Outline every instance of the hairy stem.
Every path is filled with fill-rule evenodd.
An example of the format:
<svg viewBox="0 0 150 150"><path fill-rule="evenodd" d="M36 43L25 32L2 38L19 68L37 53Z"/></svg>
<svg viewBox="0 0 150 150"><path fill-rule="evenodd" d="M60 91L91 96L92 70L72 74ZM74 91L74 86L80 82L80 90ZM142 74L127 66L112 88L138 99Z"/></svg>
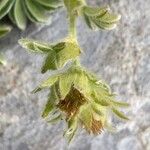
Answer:
<svg viewBox="0 0 150 150"><path fill-rule="evenodd" d="M69 20L69 36L76 39L77 38L76 31L76 16L72 15L70 15Z"/></svg>

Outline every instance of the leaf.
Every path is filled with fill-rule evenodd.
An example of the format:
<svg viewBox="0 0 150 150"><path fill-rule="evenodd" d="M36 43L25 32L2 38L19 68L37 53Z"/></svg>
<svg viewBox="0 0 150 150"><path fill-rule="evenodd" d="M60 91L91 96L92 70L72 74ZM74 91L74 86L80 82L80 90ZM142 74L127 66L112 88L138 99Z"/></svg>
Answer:
<svg viewBox="0 0 150 150"><path fill-rule="evenodd" d="M26 15L28 19L32 22L37 23L38 22L28 10L26 3L26 1L24 1L26 0L22 1L23 8Z"/></svg>
<svg viewBox="0 0 150 150"><path fill-rule="evenodd" d="M68 41L61 42L57 44L54 46L53 47L53 51L49 52L48 56L47 56L43 66L42 69L42 73L44 73L49 70L55 70L56 68L60 68L64 66L68 61L74 59L78 56L79 56L80 52L80 48L79 47L76 43L77 42L71 41L68 40Z"/></svg>
<svg viewBox="0 0 150 150"><path fill-rule="evenodd" d="M112 108L113 113L120 118L125 120L129 120L130 119L123 114L125 113L123 113L118 110L114 108Z"/></svg>
<svg viewBox="0 0 150 150"><path fill-rule="evenodd" d="M10 32L11 31L11 27L7 25L0 25L0 38L4 36Z"/></svg>
<svg viewBox="0 0 150 150"><path fill-rule="evenodd" d="M41 69L41 73L44 73L49 70L56 70L57 68L57 63L56 52L53 50L54 51L50 51L48 54L48 55L45 60Z"/></svg>
<svg viewBox="0 0 150 150"><path fill-rule="evenodd" d="M0 19L2 19L10 10L13 5L13 3L16 1L12 0L1 0L0 5Z"/></svg>
<svg viewBox="0 0 150 150"><path fill-rule="evenodd" d="M86 14L83 14L83 16L85 20L85 21L89 28L94 30L95 28L95 26L90 19Z"/></svg>
<svg viewBox="0 0 150 150"><path fill-rule="evenodd" d="M53 124L51 123L55 123L61 119L62 119L62 115L59 114L59 115L50 120L49 120L46 122Z"/></svg>
<svg viewBox="0 0 150 150"><path fill-rule="evenodd" d="M24 48L31 51L31 52L38 53L47 53L52 50L52 48L49 44L33 40L29 39L23 39L25 38L19 40L19 44Z"/></svg>
<svg viewBox="0 0 150 150"><path fill-rule="evenodd" d="M42 89L51 87L58 79L58 76L56 75L52 75L54 76L51 76L46 80L41 83L37 88L32 91L32 93L35 93L42 90Z"/></svg>
<svg viewBox="0 0 150 150"><path fill-rule="evenodd" d="M92 102L91 105L91 106L93 117L95 120L101 121L102 124L104 125L104 124L107 119L108 115L108 111L109 107L102 106L97 104L97 103Z"/></svg>
<svg viewBox="0 0 150 150"><path fill-rule="evenodd" d="M125 102L115 101L111 100L112 105L118 107L129 107L131 105Z"/></svg>
<svg viewBox="0 0 150 150"><path fill-rule="evenodd" d="M77 74L76 80L74 82L74 86L78 89L83 93L84 93L86 97L86 94L90 92L89 82L87 77L82 69L75 74ZM76 70L74 71L76 72Z"/></svg>
<svg viewBox="0 0 150 150"><path fill-rule="evenodd" d="M84 18L86 23L91 29L95 29L95 25L98 28L106 30L111 30L116 27L117 22L120 20L121 16L119 15L115 15L109 12L109 8L107 7L100 8L94 7L84 6L82 9Z"/></svg>
<svg viewBox="0 0 150 150"><path fill-rule="evenodd" d="M81 52L79 47L75 41L69 40L66 42L66 44L65 48L58 52L56 58L57 56L57 63L59 67L62 67L68 60L73 59L75 59L78 55L79 57L80 52Z"/></svg>
<svg viewBox="0 0 150 150"><path fill-rule="evenodd" d="M33 22L38 22L42 23L47 21L47 12L51 12L55 10L57 8L61 6L62 6L62 0L0 0L0 19L1 19L8 14L11 21L15 24L16 24L19 29L24 30L26 26L27 22L27 19L31 20Z"/></svg>
<svg viewBox="0 0 150 150"><path fill-rule="evenodd" d="M46 7L47 9L47 7L50 8L55 8L55 9L61 6L62 6L62 0L36 0L38 3Z"/></svg>
<svg viewBox="0 0 150 150"><path fill-rule="evenodd" d="M64 99L69 92L74 82L75 74L67 73L69 74L65 73L67 74L60 76L59 85L62 99Z"/></svg>
<svg viewBox="0 0 150 150"><path fill-rule="evenodd" d="M109 9L109 7L108 6L100 8L94 7L85 6L81 9L83 9L83 11L87 16L92 17L103 16Z"/></svg>
<svg viewBox="0 0 150 150"><path fill-rule="evenodd" d="M110 14L108 11L106 14L101 17L98 17L99 21L103 22L104 23L108 23L109 24L118 22L120 20L121 16L119 15Z"/></svg>
<svg viewBox="0 0 150 150"><path fill-rule="evenodd" d="M82 93L84 94L89 93L89 89L87 76L84 73L83 69L79 66L75 65L77 64L72 64L72 66L65 72L64 72L62 76L60 76L59 80L59 84L62 98L64 98L69 92L72 86L77 89Z"/></svg>
<svg viewBox="0 0 150 150"><path fill-rule="evenodd" d="M3 64L1 65L6 65L6 61L2 54L0 52L0 65Z"/></svg>
<svg viewBox="0 0 150 150"><path fill-rule="evenodd" d="M80 120L83 125L83 127L86 127L84 128L89 129L91 127L92 123L92 114L90 105L86 104L87 105L82 106L80 110L79 117Z"/></svg>
<svg viewBox="0 0 150 150"><path fill-rule="evenodd" d="M46 18L44 9L39 5L32 0L25 0L25 2L27 9L31 16L29 17L33 16L31 17L34 18L36 21L41 22L45 22L47 18ZM31 22L33 20L32 18Z"/></svg>
<svg viewBox="0 0 150 150"><path fill-rule="evenodd" d="M69 143L70 143L74 136L77 129L78 120L77 117L73 117L71 118L67 121L68 123L68 129L69 130L65 131L64 135L67 139Z"/></svg>
<svg viewBox="0 0 150 150"><path fill-rule="evenodd" d="M16 25L22 30L24 30L26 28L27 20L25 13L23 10L23 8L22 1L20 0L16 0L14 8L14 16Z"/></svg>
<svg viewBox="0 0 150 150"><path fill-rule="evenodd" d="M102 110L101 111L101 107L94 103L92 103L91 106L94 112L100 116L104 116L104 114Z"/></svg>
<svg viewBox="0 0 150 150"><path fill-rule="evenodd" d="M96 26L102 29L107 30L111 30L115 28L116 26L116 24L110 23L111 24L107 23L104 23L99 20L93 19L92 19Z"/></svg>
<svg viewBox="0 0 150 150"><path fill-rule="evenodd" d="M58 99L57 92L56 94L55 83L50 89L50 93L48 97L48 100L45 107L43 112L42 115L43 118L47 117L49 114L49 113L53 112L52 111L55 107L56 100Z"/></svg>
<svg viewBox="0 0 150 150"><path fill-rule="evenodd" d="M103 98L105 97L100 98L102 97L98 98L95 97L94 99L95 103L100 104L102 106L109 106L110 104L108 100L106 99Z"/></svg>
<svg viewBox="0 0 150 150"><path fill-rule="evenodd" d="M52 47L53 50L57 52L58 52L66 47L66 42L61 42L59 43L58 43L53 46Z"/></svg>
<svg viewBox="0 0 150 150"><path fill-rule="evenodd" d="M14 15L14 7L13 5L8 14L9 18L12 22L12 23L16 24L16 21Z"/></svg>

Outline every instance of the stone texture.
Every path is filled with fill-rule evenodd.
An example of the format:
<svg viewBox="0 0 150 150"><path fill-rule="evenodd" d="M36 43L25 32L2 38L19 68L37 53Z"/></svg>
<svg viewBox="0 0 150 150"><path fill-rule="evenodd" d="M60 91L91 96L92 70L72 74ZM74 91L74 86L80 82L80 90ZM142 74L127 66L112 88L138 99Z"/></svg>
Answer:
<svg viewBox="0 0 150 150"><path fill-rule="evenodd" d="M118 98L127 101L131 104L131 107L125 111L130 117L132 121L126 122L121 122L113 118L114 123L118 129L116 133L111 134L106 132L96 137L90 136L84 131L79 131L73 142L68 146L62 136L64 127L64 123L59 123L55 125L48 125L41 119L40 115L46 100L44 97L48 94L46 92L36 95L31 95L30 92L46 75L41 75L39 70L42 62L42 56L29 54L17 44L17 40L22 37L27 37L52 42L67 36L66 12L62 9L55 13L51 22L47 26L30 24L25 32L21 33L19 30L15 29L8 36L3 39L0 39L0 49L6 56L8 64L4 67L0 67L0 150L149 150L150 148L150 63L150 12L149 8L150 4L150 0L104 0L96 1L93 0L88 2L94 5L109 4L112 8L114 10L122 15L122 19L118 27L114 30L109 32L102 31L94 32L88 29L82 20L79 18L78 27L78 38L84 52L81 58L82 64L99 75L109 83L114 91L118 94Z"/></svg>

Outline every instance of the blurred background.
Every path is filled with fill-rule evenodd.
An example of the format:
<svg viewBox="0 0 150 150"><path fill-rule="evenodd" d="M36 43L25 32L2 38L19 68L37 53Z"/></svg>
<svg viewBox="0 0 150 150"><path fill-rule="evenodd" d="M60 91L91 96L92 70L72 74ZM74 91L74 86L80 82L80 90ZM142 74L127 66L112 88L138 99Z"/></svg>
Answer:
<svg viewBox="0 0 150 150"><path fill-rule="evenodd" d="M68 146L62 135L65 127L64 123L61 122L54 125L47 124L41 117L41 112L46 101L46 92L33 95L30 93L40 82L49 74L43 75L40 74L40 68L43 59L42 56L30 54L19 46L17 42L21 37L26 37L49 42L53 42L63 38L67 35L66 13L64 9L60 9L52 16L47 25L41 25L29 24L26 31L22 32L16 28L12 30L10 34L4 38L0 39L0 51L3 53L7 60L7 66L0 66L0 150L150 150L150 0L89 0L89 4L101 6L104 4L109 4L112 10L122 15L122 18L117 28L111 31L91 31L85 24L81 18L79 18L78 25L78 40L84 52L81 58L82 64L104 79L111 86L112 90L118 94L118 99L126 101L130 103L131 107L123 111L132 119L126 123L115 119L112 120L117 129L116 133L109 133L106 131L96 137L88 135L85 131L81 130L77 133L77 135L70 145Z"/></svg>

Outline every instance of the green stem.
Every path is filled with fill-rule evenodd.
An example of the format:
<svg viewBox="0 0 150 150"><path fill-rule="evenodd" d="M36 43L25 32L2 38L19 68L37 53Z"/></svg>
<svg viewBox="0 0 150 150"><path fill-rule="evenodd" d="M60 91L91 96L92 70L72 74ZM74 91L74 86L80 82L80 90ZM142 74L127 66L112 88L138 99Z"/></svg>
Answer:
<svg viewBox="0 0 150 150"><path fill-rule="evenodd" d="M75 15L70 14L69 21L69 36L76 39L77 38L76 31L76 19L77 19Z"/></svg>

